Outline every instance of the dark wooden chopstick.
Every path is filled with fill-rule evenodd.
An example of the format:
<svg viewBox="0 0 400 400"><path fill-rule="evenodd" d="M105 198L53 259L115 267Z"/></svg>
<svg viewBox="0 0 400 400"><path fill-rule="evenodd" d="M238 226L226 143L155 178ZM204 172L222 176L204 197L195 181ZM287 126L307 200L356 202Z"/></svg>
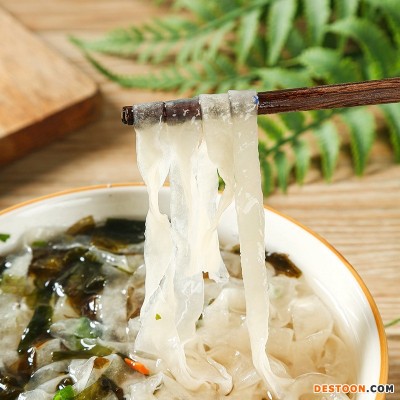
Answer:
<svg viewBox="0 0 400 400"><path fill-rule="evenodd" d="M307 88L302 88L278 90L262 92L258 92L258 114L270 114L297 111L304 111L322 109L328 109L369 105L400 102L400 78L389 78L385 79L361 82L319 86ZM179 100L172 102L176 110L183 106L191 108L196 111L199 109L198 98L196 97L192 99ZM134 125L134 118L132 106L125 106L122 110L122 122L129 125ZM185 115L180 113L178 111L178 115Z"/></svg>

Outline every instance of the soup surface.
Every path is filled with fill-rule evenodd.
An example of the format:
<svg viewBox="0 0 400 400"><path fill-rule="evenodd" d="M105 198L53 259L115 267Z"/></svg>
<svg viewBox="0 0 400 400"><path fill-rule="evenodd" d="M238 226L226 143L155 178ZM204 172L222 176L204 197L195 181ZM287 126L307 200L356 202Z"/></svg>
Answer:
<svg viewBox="0 0 400 400"><path fill-rule="evenodd" d="M0 398L5 399L198 399L267 399L267 387L253 366L249 337L246 324L246 307L238 246L220 249L229 274L229 280L221 286L204 273L203 278L205 295L202 313L196 324L196 339L188 343L187 356L189 366L212 375L208 379L216 380L216 375L220 375L220 384L204 384L196 391L189 390L177 381L162 360L134 351L134 344L140 325L140 310L144 299L146 269L143 256L144 222L120 219L111 219L96 225L92 217L87 217L63 232L57 234L39 229L26 234L26 245L13 253L1 258L0 315ZM295 379L291 387L293 398L301 398L299 393L308 393L307 398L319 398L317 394L310 396L313 383L330 382L351 382L353 368L349 350L337 333L337 326L331 313L323 303L310 289L300 271L285 254L265 253L265 266L270 282L270 332L267 349L275 372ZM156 323L164 319L161 312L151 316Z"/></svg>

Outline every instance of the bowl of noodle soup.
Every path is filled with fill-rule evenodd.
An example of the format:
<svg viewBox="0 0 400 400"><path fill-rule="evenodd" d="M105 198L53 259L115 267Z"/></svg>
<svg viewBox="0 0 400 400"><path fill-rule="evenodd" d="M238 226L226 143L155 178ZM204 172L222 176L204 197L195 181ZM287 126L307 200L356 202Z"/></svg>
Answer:
<svg viewBox="0 0 400 400"><path fill-rule="evenodd" d="M317 346L318 337L324 329L324 310L330 310L333 316L335 327L335 334L348 344L340 353L332 338L324 341L325 345L324 353L338 351L339 355L335 362L338 375L346 368L345 364L352 364L353 368L345 383L352 384L363 384L368 389L370 385L387 384L388 365L386 341L383 325L376 304L362 280L352 266L329 244L310 230L291 219L265 207L266 225L266 248L269 253L287 254L292 262L302 271L304 280L318 299L318 306L308 304L304 299L296 307L296 320L290 323L297 331L298 337L318 333L311 345ZM148 209L148 200L145 188L141 185L121 184L83 188L49 196L21 204L0 212L0 230L10 234L10 238L4 243L0 243L0 255L4 255L20 245L26 238L26 232L39 229L42 236L55 231L65 229L90 214L98 222L110 217L144 220ZM238 243L237 227L233 208L229 207L222 216L218 230L220 241L226 249ZM269 350L272 355L286 351L285 333L288 329L281 330L282 324L277 323L270 332L270 340L273 341L274 331L278 338ZM297 373L305 378L295 382L300 393L305 386L328 382L318 380L318 374L310 375L301 371ZM296 364L306 366L311 359L307 345L308 341L299 345ZM165 187L160 192L160 209L168 215L170 189ZM275 295L281 290L282 276L270 288L277 300L272 300L272 308L283 298ZM382 395L373 393L352 394L350 398L380 399ZM241 307L239 296L235 296L234 303L237 308ZM126 398L135 399L133 392ZM326 397L315 398L339 399L339 397ZM211 312L203 318L213 318ZM294 394L292 398L304 399ZM19 397L29 399L35 397Z"/></svg>

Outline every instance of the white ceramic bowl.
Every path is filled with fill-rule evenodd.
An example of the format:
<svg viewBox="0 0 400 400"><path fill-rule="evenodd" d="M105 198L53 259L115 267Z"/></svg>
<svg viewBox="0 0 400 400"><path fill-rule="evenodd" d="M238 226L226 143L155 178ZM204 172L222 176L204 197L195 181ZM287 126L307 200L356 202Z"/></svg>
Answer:
<svg viewBox="0 0 400 400"><path fill-rule="evenodd" d="M295 264L301 269L308 281L328 306L332 308L342 323L344 332L353 344L357 361L357 383L368 385L387 384L388 360L387 347L384 329L377 307L370 293L359 276L350 264L331 246L327 242L305 227L273 210L266 208L266 237L268 250L287 253ZM93 215L97 221L110 216L119 217L130 217L144 219L148 208L147 193L142 185L121 184L77 189L44 197L20 204L0 212L0 232L11 234L11 238L5 243L0 243L0 254L5 253L17 244L19 237L28 229L35 227L58 226L67 227L84 216ZM220 235L223 241L237 243L237 227L233 206L223 216L220 228ZM169 195L169 188L164 188L161 193L160 204L163 211L168 213ZM363 400L384 399L383 394L365 393L356 397Z"/></svg>

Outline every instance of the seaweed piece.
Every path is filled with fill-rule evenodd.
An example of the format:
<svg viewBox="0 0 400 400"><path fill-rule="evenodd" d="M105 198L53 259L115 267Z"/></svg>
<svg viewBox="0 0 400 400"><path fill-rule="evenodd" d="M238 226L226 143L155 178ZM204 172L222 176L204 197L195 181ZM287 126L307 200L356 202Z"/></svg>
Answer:
<svg viewBox="0 0 400 400"><path fill-rule="evenodd" d="M302 271L292 262L287 254L281 253L269 253L265 252L265 261L272 265L277 275L282 274L291 277L298 278L302 275Z"/></svg>
<svg viewBox="0 0 400 400"><path fill-rule="evenodd" d="M93 216L88 216L81 219L74 224L70 227L68 229L66 232L69 235L75 236L78 235L87 234L91 232L92 232L95 227L95 222Z"/></svg>
<svg viewBox="0 0 400 400"><path fill-rule="evenodd" d="M117 252L131 244L136 244L144 241L145 222L141 221L117 218L110 218L106 220L105 224L96 228L95 229L92 236L92 244L101 249Z"/></svg>
<svg viewBox="0 0 400 400"><path fill-rule="evenodd" d="M111 392L115 394L118 400L124 400L124 394L123 389L118 386L110 379L106 377L102 376L93 384L84 390L74 397L74 400L101 400L105 398L107 394Z"/></svg>
<svg viewBox="0 0 400 400"><path fill-rule="evenodd" d="M27 291L26 284L26 278L23 276L14 276L6 273L0 276L0 287L2 291L2 292L7 293L15 294L19 296L21 296L25 295Z"/></svg>
<svg viewBox="0 0 400 400"><path fill-rule="evenodd" d="M58 390L53 398L53 400L73 400L75 395L74 390L72 386L72 384L70 384Z"/></svg>
<svg viewBox="0 0 400 400"><path fill-rule="evenodd" d="M0 257L0 278L1 276L6 269L7 268L7 264L6 257Z"/></svg>
<svg viewBox="0 0 400 400"><path fill-rule="evenodd" d="M64 264L63 259L66 252L64 251L56 250L46 247L35 247L32 251L32 259L31 263L29 267L29 274L33 274L38 277L43 278L50 278L55 276L63 270Z"/></svg>
<svg viewBox="0 0 400 400"><path fill-rule="evenodd" d="M35 347L30 347L27 351L20 355L17 366L18 377L19 377L21 381L23 386L28 382L31 376L36 369L36 362L37 356Z"/></svg>
<svg viewBox="0 0 400 400"><path fill-rule="evenodd" d="M101 311L101 301L100 303L101 296L97 294L86 298L86 299L80 309L80 313L83 317L87 317L91 320L97 320L99 315Z"/></svg>
<svg viewBox="0 0 400 400"><path fill-rule="evenodd" d="M4 374L0 371L0 398L3 400L13 400L17 398L19 394L23 392L23 386L19 380L14 376L10 374Z"/></svg>
<svg viewBox="0 0 400 400"><path fill-rule="evenodd" d="M104 357L114 353L113 349L103 346L97 343L89 345L82 340L80 341L82 345L81 350L71 350L57 351L53 352L52 357L53 362L58 361L72 359L88 359L93 356Z"/></svg>
<svg viewBox="0 0 400 400"><path fill-rule="evenodd" d="M80 314L83 307L85 308L89 298L101 292L106 282L106 278L101 272L101 268L102 264L94 260L85 254L85 256L80 257L79 261L70 268L65 271L60 277L56 279L56 283L61 286L62 289L69 298L71 304Z"/></svg>
<svg viewBox="0 0 400 400"><path fill-rule="evenodd" d="M46 305L40 304L35 310L34 314L31 319L28 325L25 329L22 335L18 348L18 352L21 354L27 352L36 343L50 337L49 330L52 321L53 309L50 305Z"/></svg>
<svg viewBox="0 0 400 400"><path fill-rule="evenodd" d="M67 250L57 250L51 247L47 246L45 247L38 247L33 249L32 261L30 265L28 273L34 276L43 283L56 278L75 263L79 261L83 255L87 252L87 249L83 247L78 247Z"/></svg>

